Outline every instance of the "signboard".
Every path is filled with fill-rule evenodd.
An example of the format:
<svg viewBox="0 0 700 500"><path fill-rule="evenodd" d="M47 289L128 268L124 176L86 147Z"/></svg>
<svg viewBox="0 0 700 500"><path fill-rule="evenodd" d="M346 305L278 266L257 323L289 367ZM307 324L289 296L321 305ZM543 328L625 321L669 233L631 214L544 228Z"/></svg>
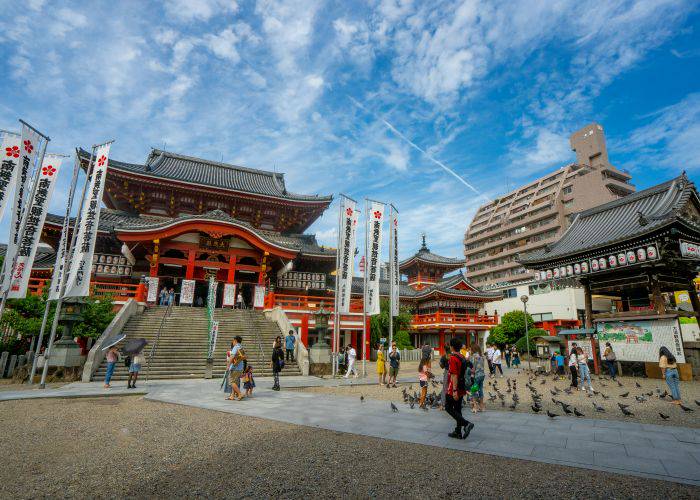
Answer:
<svg viewBox="0 0 700 500"><path fill-rule="evenodd" d="M599 322L597 326L598 341L602 356L606 342L610 342L618 360L623 361L658 362L660 347L665 346L673 353L679 363L684 363L685 361L679 324L677 318L670 318L666 319L631 321Z"/></svg>
<svg viewBox="0 0 700 500"><path fill-rule="evenodd" d="M593 360L593 351L590 339L578 339L574 341L577 345L577 346L581 347L584 352L589 360ZM569 345L572 343L570 341Z"/></svg>
<svg viewBox="0 0 700 500"><path fill-rule="evenodd" d="M223 298L223 302L222 307L230 306L234 308L236 299L236 285L234 284L227 283L224 285Z"/></svg>
<svg viewBox="0 0 700 500"><path fill-rule="evenodd" d="M366 287L364 301L366 309L366 314L372 316L380 313L380 298L379 289L380 275L379 268L381 256L382 238L382 225L385 207L383 203L371 201L369 210L367 215L368 219L367 231L366 235L368 252L369 256L367 266Z"/></svg>
<svg viewBox="0 0 700 500"><path fill-rule="evenodd" d="M357 227L357 223L359 212L356 207L355 201L343 196L339 208L340 212L338 242L336 280L336 288L335 286L337 311L341 313L345 313L349 312L350 307L354 260L356 245Z"/></svg>
<svg viewBox="0 0 700 500"><path fill-rule="evenodd" d="M214 238L209 236L200 235L199 242L199 247L203 249L219 251L226 251L229 249L231 237Z"/></svg>
<svg viewBox="0 0 700 500"><path fill-rule="evenodd" d="M253 303L254 308L264 308L265 290L265 285L255 285L254 301L254 305Z"/></svg>
<svg viewBox="0 0 700 500"><path fill-rule="evenodd" d="M680 240L680 244L681 256L684 258L696 260L700 260L700 247L697 243Z"/></svg>
<svg viewBox="0 0 700 500"><path fill-rule="evenodd" d="M195 280L188 280L186 279L182 281L180 292L180 305L187 304L192 304L193 302L195 287Z"/></svg>
<svg viewBox="0 0 700 500"><path fill-rule="evenodd" d="M611 269L644 263L649 260L654 260L658 259L658 253L656 244L652 244L644 247L633 248L613 254L603 256L550 269L535 272L535 280L548 281L569 278L587 274L605 271Z"/></svg>
<svg viewBox="0 0 700 500"><path fill-rule="evenodd" d="M208 359L213 359L214 354L219 330L219 321L213 321L211 327L209 334Z"/></svg>
<svg viewBox="0 0 700 500"><path fill-rule="evenodd" d="M153 302L153 303L157 302L158 295L158 291L159 277L149 277L148 280L148 285L147 302Z"/></svg>
<svg viewBox="0 0 700 500"><path fill-rule="evenodd" d="M297 271L289 271L277 280L277 286L280 288L307 290L326 290L326 274L324 273L301 272Z"/></svg>

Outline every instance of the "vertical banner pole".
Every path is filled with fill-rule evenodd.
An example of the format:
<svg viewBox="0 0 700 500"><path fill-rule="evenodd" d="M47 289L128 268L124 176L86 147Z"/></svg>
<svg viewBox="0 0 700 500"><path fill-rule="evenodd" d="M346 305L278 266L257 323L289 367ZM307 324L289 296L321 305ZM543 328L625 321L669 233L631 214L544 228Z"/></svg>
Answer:
<svg viewBox="0 0 700 500"><path fill-rule="evenodd" d="M363 349L365 350L363 358L363 377L366 377L366 362L367 354L366 350L367 342L367 277L369 262L368 253L369 231L369 211L367 198L365 198L365 248L364 252L365 264L363 274Z"/></svg>
<svg viewBox="0 0 700 500"><path fill-rule="evenodd" d="M63 274L65 274L65 269L67 249L61 252L61 247L67 245L67 235L71 210L80 166L78 154L76 150L76 158L68 197L67 206L62 229L59 247L54 266L54 279L56 278L56 269L63 269ZM46 300L45 309L35 354L34 355L28 383L33 385L33 379L36 372L38 356L38 352L42 344L49 313L51 300L50 293ZM52 289L56 285L52 282Z"/></svg>
<svg viewBox="0 0 700 500"><path fill-rule="evenodd" d="M389 270L390 271L389 282L389 346L391 346L393 339L393 323L394 301L394 275L393 277L394 266L398 264L394 262L394 230L393 225L394 213L394 209L393 205L390 205L389 230L389 263L390 261Z"/></svg>
<svg viewBox="0 0 700 500"><path fill-rule="evenodd" d="M336 264L335 269L336 273L335 280L334 307L334 314L333 331L331 345L331 352L332 374L334 378L338 375L338 354L337 354L339 343L339 306L340 276L340 259L342 235L343 228L342 223L342 211L345 204L342 195L339 200L338 215L338 230L336 252Z"/></svg>
<svg viewBox="0 0 700 500"><path fill-rule="evenodd" d="M58 322L63 301L63 295L69 272L68 268L64 266L64 271L61 276L59 292L59 296L57 300L49 340L44 358L44 364L39 388L45 389L45 381L47 376L50 354L55 338ZM81 201L78 214L74 223L72 232L70 245L67 249L66 254L67 262L72 262L72 258L75 252L75 245L79 228L82 221L82 216L83 208L94 165L95 153L97 146L93 146L87 170L86 171L86 177L81 197Z"/></svg>

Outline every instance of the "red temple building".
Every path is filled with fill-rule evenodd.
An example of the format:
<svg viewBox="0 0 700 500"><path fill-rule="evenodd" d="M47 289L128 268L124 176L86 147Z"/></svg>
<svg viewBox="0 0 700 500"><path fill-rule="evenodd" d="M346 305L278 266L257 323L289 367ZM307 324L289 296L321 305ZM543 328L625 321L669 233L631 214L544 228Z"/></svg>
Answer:
<svg viewBox="0 0 700 500"><path fill-rule="evenodd" d="M206 302L209 278L213 276L218 284L217 307L221 307L224 284L235 284L247 307L262 309L281 308L306 345L314 344L314 314L322 307L332 311L335 262L335 249L319 245L314 235L303 232L325 212L333 197L289 193L282 174L190 157L153 149L143 165L110 160L99 225L91 282L93 295L111 294L119 305L130 298L146 303L147 282L157 277L159 287L175 288L177 304L182 280L195 280L194 307ZM445 278L445 274L463 268L465 260L442 257L430 252L424 243L415 255L400 264L401 273L408 278L401 286L400 301L414 312L411 332L416 346L427 342L437 348L457 334L470 343L498 322L496 317L482 314L483 302L500 298L499 294L477 290L461 273ZM362 354L362 278L355 279L350 313L341 317L341 344L352 343ZM49 214L42 232L42 241L55 249L60 235L63 217ZM49 255L43 255L33 271L30 289L36 294L50 276ZM84 170L89 164L89 153L81 149L80 157ZM387 281L382 283L380 293L389 296Z"/></svg>

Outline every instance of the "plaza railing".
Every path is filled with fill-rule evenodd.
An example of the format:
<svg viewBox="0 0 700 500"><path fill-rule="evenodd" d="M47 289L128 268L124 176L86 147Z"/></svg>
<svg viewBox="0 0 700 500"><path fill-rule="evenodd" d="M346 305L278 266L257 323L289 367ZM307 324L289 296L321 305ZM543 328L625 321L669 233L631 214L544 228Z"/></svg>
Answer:
<svg viewBox="0 0 700 500"><path fill-rule="evenodd" d="M440 312L427 314L419 314L413 315L412 322L413 327L437 325L498 325L498 315L467 314L450 313Z"/></svg>

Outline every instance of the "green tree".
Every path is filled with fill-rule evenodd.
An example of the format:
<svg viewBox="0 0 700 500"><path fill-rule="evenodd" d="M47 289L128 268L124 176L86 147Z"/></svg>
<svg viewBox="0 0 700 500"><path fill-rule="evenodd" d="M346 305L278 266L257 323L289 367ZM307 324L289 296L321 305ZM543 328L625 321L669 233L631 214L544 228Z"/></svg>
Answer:
<svg viewBox="0 0 700 500"><path fill-rule="evenodd" d="M532 338L537 337L548 336L549 332L543 329L534 328L529 330L528 331L528 336L530 339L530 353L536 353L536 347ZM518 339L515 345L519 352L525 352L527 349L527 342L524 334L522 337Z"/></svg>
<svg viewBox="0 0 700 500"><path fill-rule="evenodd" d="M370 317L370 344L372 348L375 348L381 338L389 338L389 299L381 299L380 304L380 314L376 315ZM398 348L404 348L411 347L410 337L408 331L412 319L412 315L409 309L405 307L400 307L399 315L393 318L394 339L396 340ZM405 333L401 341L404 347L399 344L399 332Z"/></svg>
<svg viewBox="0 0 700 500"><path fill-rule="evenodd" d="M507 313L502 316L500 325L493 329L489 339L493 342L499 344L510 344L514 343L525 334L525 323L527 320L528 328L531 329L535 326L531 316L521 311L516 310ZM495 329L497 336L496 338L492 338Z"/></svg>
<svg viewBox="0 0 700 500"><path fill-rule="evenodd" d="M72 333L74 337L98 338L109 324L115 316L114 310L114 304L111 296L106 296L96 300L91 297L88 298L83 307L82 315L83 321L79 322L74 328Z"/></svg>

